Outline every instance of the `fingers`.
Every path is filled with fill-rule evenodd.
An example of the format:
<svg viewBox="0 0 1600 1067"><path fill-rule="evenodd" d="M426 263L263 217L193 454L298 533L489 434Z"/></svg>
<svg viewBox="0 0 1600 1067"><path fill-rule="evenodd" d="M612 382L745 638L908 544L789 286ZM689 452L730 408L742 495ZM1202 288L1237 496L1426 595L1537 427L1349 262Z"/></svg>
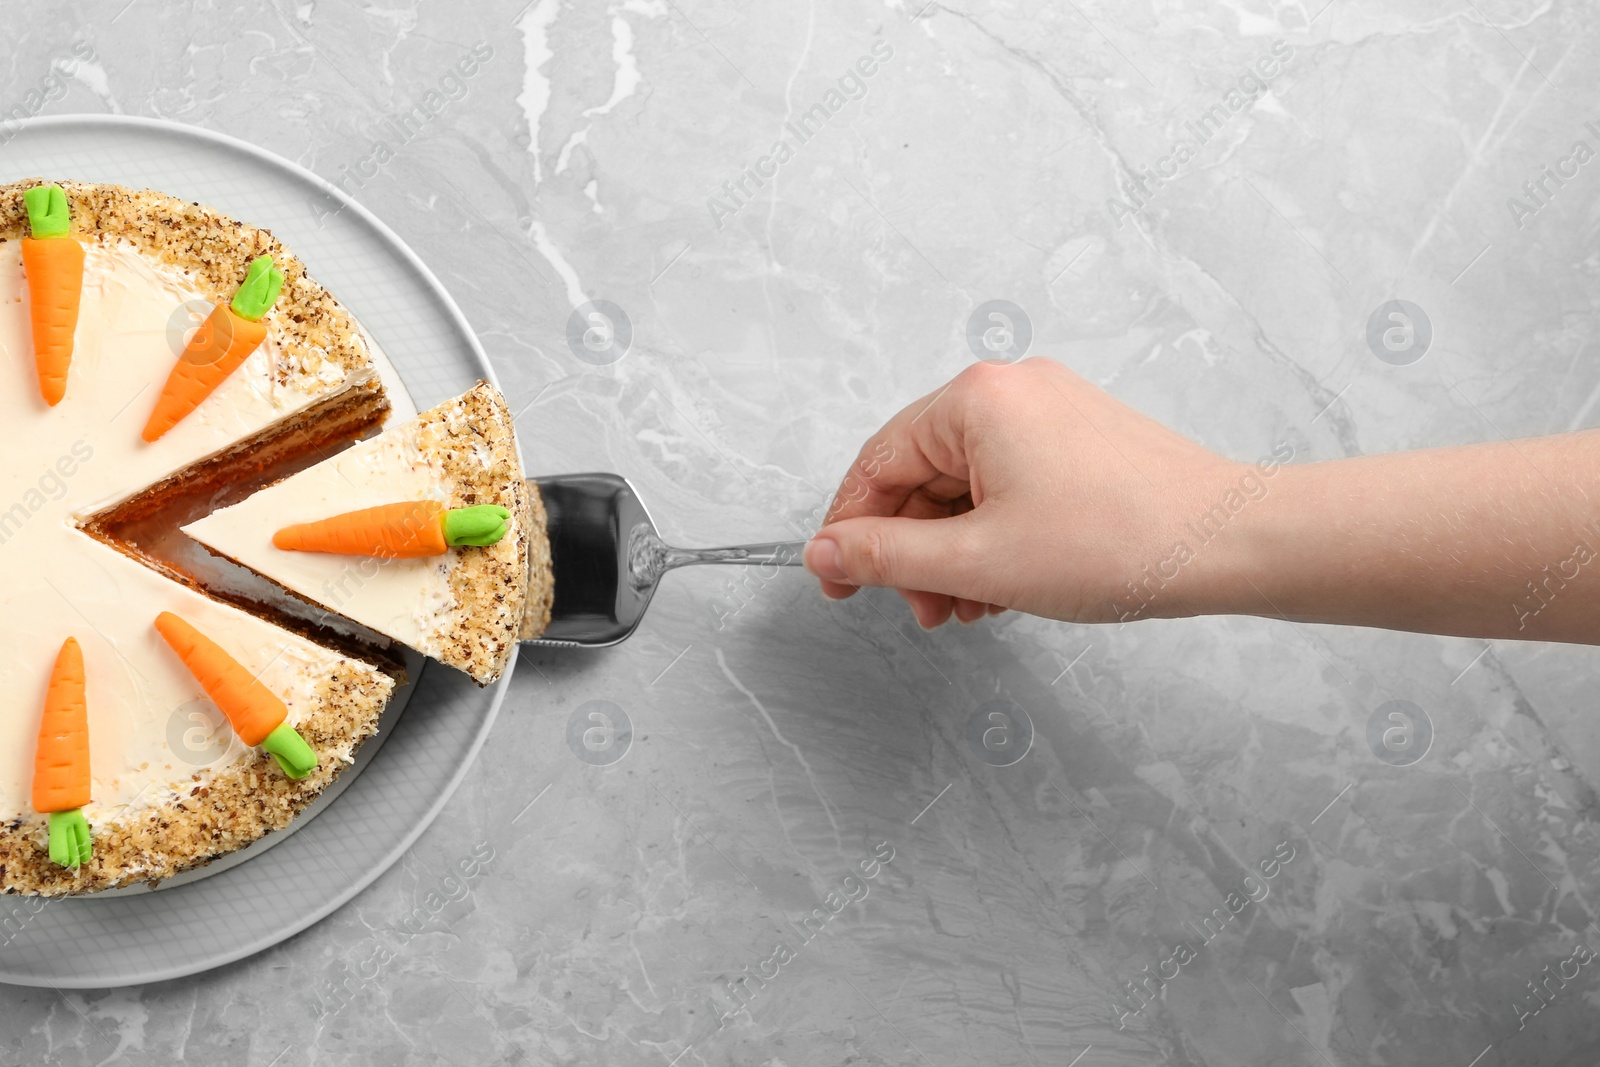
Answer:
<svg viewBox="0 0 1600 1067"><path fill-rule="evenodd" d="M803 560L810 573L833 585L889 587L911 591L922 591L989 602L979 591L984 578L978 558L980 512L974 511L956 517L935 519L860 517L841 520L826 526L807 546ZM938 621L948 619L952 604Z"/></svg>
<svg viewBox="0 0 1600 1067"><path fill-rule="evenodd" d="M974 552L965 550L978 521L975 511L982 495L974 484L969 450L980 444L993 405L986 402L1003 382L1008 395L1019 385L1012 367L980 363L898 413L862 447L834 498L822 530L806 548L805 563L829 599L845 599L862 586L893 586L907 602L924 628L936 627L954 617L967 624L1005 609L974 592L983 570Z"/></svg>
<svg viewBox="0 0 1600 1067"><path fill-rule="evenodd" d="M933 593L916 590L895 590L910 606L919 626L925 630L932 630L949 620L952 614L953 598L944 594Z"/></svg>
<svg viewBox="0 0 1600 1067"><path fill-rule="evenodd" d="M954 603L954 615L962 624L970 624L987 615L989 604L964 598L957 598Z"/></svg>
<svg viewBox="0 0 1600 1067"><path fill-rule="evenodd" d="M847 580L843 561L838 542L832 539L815 538L805 546L802 561L807 570L820 579L822 592L830 599L845 599L854 594L859 588Z"/></svg>
<svg viewBox="0 0 1600 1067"><path fill-rule="evenodd" d="M954 616L965 625L985 617L998 615L1008 610L1004 606L951 597L947 595L916 590L898 589L896 591L909 605L919 625L928 630L936 628ZM822 582L823 593L831 599L843 599L859 591L859 587L843 583Z"/></svg>
<svg viewBox="0 0 1600 1067"><path fill-rule="evenodd" d="M896 592L907 602L921 627L930 630L946 622L953 616L965 625L987 616L997 615L1007 610L1004 606L947 594L897 587ZM807 550L807 566L815 575L818 571L817 559L826 558L828 573L845 573L843 549L832 537L818 537ZM858 591L860 587L847 581L822 580L823 593L831 599L844 599Z"/></svg>
<svg viewBox="0 0 1600 1067"><path fill-rule="evenodd" d="M863 446L836 494L824 524L865 515L897 515L908 502L920 497L923 506L931 502L948 514L950 503L969 493L969 468L965 447L965 419L970 371L903 409Z"/></svg>

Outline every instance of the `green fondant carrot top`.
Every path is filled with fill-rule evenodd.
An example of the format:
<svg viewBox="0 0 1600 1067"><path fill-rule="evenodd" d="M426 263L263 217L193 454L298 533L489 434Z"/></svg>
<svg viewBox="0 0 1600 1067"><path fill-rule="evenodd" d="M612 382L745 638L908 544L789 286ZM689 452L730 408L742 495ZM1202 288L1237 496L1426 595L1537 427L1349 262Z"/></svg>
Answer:
<svg viewBox="0 0 1600 1067"><path fill-rule="evenodd" d="M64 192L58 184L36 186L25 191L23 197L29 219L32 236L37 239L66 236L70 229L70 211Z"/></svg>
<svg viewBox="0 0 1600 1067"><path fill-rule="evenodd" d="M279 295L285 276L276 268L270 255L262 255L252 261L245 277L230 305L233 312L242 318L254 322L259 321L271 308Z"/></svg>
<svg viewBox="0 0 1600 1067"><path fill-rule="evenodd" d="M510 511L501 505L477 505L446 511L443 521L443 531L447 543L452 546L488 547L497 544L509 531Z"/></svg>

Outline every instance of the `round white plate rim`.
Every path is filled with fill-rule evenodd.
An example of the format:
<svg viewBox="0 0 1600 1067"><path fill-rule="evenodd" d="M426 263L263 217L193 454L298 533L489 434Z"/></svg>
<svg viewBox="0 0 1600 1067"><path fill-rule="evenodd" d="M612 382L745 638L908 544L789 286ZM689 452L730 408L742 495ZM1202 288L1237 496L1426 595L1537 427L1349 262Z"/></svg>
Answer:
<svg viewBox="0 0 1600 1067"><path fill-rule="evenodd" d="M39 976L17 976L0 973L0 984L77 989L113 988L168 980L203 973L254 955L315 925L355 897L403 857L448 802L472 766L495 722L507 692L518 650L514 649L510 664L494 687L484 719L463 760L425 813L384 858L325 903L280 928L229 951L213 955L194 965L175 965L146 973L136 981L110 983L80 979L53 980ZM143 128L212 142L312 183L352 211L377 232L435 292L452 323L468 341L471 352L485 379L498 388L498 381L481 343L452 296L430 269L389 226L344 191L298 163L231 135L174 121L137 116L93 114L72 114L36 117L2 125L13 134L37 128L104 125ZM93 906L94 899L90 896L74 903ZM324 819L338 811L336 804L321 815Z"/></svg>

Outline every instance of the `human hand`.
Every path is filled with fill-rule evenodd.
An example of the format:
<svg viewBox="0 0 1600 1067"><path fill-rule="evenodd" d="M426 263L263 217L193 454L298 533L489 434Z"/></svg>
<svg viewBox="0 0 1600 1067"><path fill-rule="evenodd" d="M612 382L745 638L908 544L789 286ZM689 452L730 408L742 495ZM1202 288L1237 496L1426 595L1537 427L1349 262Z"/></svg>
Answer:
<svg viewBox="0 0 1600 1067"><path fill-rule="evenodd" d="M805 564L831 599L849 597L861 586L892 586L909 602L923 628L937 627L954 615L965 624L1008 607L1064 621L1110 622L1135 605L1128 586L1170 555L1184 528L1251 469L1215 455L1125 406L1053 360L1032 358L1015 365L987 362L970 366L941 390L906 407L863 445L820 530L806 548ZM1224 553L1209 550L1184 563L1180 581L1164 580L1140 617L1192 615L1206 610Z"/></svg>

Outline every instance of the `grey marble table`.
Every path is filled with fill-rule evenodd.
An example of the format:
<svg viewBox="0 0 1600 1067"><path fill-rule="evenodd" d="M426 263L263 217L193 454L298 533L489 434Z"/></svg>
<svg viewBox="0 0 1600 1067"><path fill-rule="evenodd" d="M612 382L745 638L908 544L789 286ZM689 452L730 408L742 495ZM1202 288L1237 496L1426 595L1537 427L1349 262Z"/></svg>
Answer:
<svg viewBox="0 0 1600 1067"><path fill-rule="evenodd" d="M1594 7L1515 0L926 3L739 4L721 0L614 0L610 3L169 5L155 0L89 0L51 11L9 1L0 116L115 111L177 120L249 138L340 184L401 233L450 287L492 355L537 471L616 470L636 482L669 539L688 544L800 536L811 529L859 443L891 412L980 358L1046 353L1207 446L1244 460L1286 452L1295 462L1595 426L1600 384L1595 348L1600 122ZM525 654L502 718L467 783L402 863L326 922L261 955L197 978L99 993L0 988L0 1062L8 1064L636 1064L1441 1065L1592 1065L1600 1056L1596 800L1600 764L1591 650L1224 619L1081 628L1016 617L924 634L892 593L827 604L804 574L708 570L670 575L640 633L603 654Z"/></svg>

